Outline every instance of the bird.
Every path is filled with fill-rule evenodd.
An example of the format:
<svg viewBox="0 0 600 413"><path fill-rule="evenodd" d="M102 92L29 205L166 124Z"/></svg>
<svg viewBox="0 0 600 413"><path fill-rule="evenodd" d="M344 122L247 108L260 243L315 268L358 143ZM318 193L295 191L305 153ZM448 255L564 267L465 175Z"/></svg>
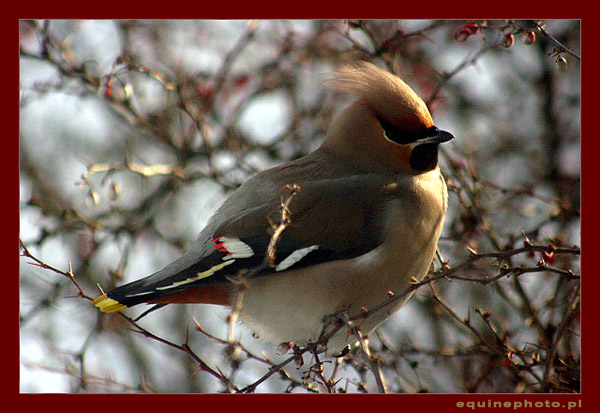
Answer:
<svg viewBox="0 0 600 413"><path fill-rule="evenodd" d="M144 303L156 305L142 315L172 303L212 304L239 308L239 319L261 340L273 343L292 343L299 346L320 341L327 319L341 312L354 319L365 336L377 328L409 299L411 283L423 281L432 266L448 205L447 187L438 165L439 145L453 139L455 135L436 127L426 103L399 77L371 62L357 61L342 66L324 83L327 88L350 95L355 98L334 117L320 146L309 154L258 173L247 180L233 192L216 211L187 252L177 260L149 276L118 287L94 299L93 303L101 312L114 313ZM357 337L341 327L325 344L327 352L337 352L356 344ZM376 307L393 295L401 296L363 319L354 317Z"/></svg>

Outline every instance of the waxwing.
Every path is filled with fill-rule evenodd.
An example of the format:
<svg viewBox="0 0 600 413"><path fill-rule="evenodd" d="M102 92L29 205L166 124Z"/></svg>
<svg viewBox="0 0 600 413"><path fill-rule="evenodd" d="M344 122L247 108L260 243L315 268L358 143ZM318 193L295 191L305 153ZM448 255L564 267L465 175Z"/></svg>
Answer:
<svg viewBox="0 0 600 413"><path fill-rule="evenodd" d="M425 102L401 79L367 62L359 62L345 67L326 83L332 88L355 95L356 99L334 119L321 146L309 155L264 171L247 180L219 208L186 254L156 273L117 288L96 298L92 303L103 312L117 312L142 303L154 303L156 309L170 303L239 304L241 320L260 338L275 343L291 342L302 345L318 340L328 316L344 309L349 317L379 305L393 294L402 295L415 280L420 281L426 276L433 261L447 209L447 188L438 166L438 144L452 140L454 135L436 128ZM374 330L411 296L406 294L385 308L358 322L364 335ZM357 339L342 328L327 343L328 351L338 351Z"/></svg>

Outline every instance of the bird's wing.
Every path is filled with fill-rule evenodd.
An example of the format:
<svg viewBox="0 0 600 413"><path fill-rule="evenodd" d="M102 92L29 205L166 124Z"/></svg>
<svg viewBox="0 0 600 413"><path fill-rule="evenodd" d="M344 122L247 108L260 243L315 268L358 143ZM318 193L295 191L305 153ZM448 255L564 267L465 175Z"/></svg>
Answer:
<svg viewBox="0 0 600 413"><path fill-rule="evenodd" d="M243 209L219 223L218 219L201 234L199 246L162 270L145 278L117 288L95 300L94 304L103 311L114 312L143 302L156 302L161 298L193 288L226 282L231 277L242 273L248 277L257 277L334 260L353 258L368 252L383 242L384 235L383 220L380 214L385 214L387 183L375 175L360 175L350 178L305 182L300 185L283 185L269 200L249 209Z"/></svg>

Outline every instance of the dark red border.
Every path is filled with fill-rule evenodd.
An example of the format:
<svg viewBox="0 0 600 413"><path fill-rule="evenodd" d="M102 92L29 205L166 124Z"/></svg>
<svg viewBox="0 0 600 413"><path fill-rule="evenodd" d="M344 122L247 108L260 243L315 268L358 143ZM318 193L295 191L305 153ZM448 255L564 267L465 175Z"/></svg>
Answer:
<svg viewBox="0 0 600 413"><path fill-rule="evenodd" d="M112 411L151 409L186 410L190 409L226 411L236 409L242 412L254 409L259 412L270 411L352 411L384 409L394 412L412 412L430 408L445 411L474 411L467 407L458 407L457 403L497 401L508 402L558 402L564 407L570 402L578 403L574 410L598 409L596 383L598 357L594 343L595 307L593 296L600 274L593 274L591 256L581 264L590 270L584 283L582 303L584 309L582 318L584 334L582 380L582 395L503 395L495 394L473 395L444 395L430 394L408 395L172 395L39 395L19 394L19 344L17 319L18 305L3 305L4 330L14 336L5 341L5 351L3 404L20 410L57 408L64 412L81 412L88 409ZM18 297L18 267L16 235L19 231L18 200L19 193L18 148L19 118L18 103L18 54L13 60L13 45L18 45L18 19L23 18L285 18L476 18L507 12L501 9L509 4L487 2L488 11L481 11L479 7L487 5L480 2L473 9L465 2L430 3L426 8L423 2L415 2L407 11L407 5L402 2L365 2L361 4L306 1L290 4L284 9L281 3L234 2L228 8L222 3L215 3L219 8L208 6L202 2L179 3L170 5L131 1L116 3L69 1L65 2L25 3L15 11L5 10L7 15L0 26L3 36L2 46L8 58L2 69L10 87L3 95L7 132L3 141L8 145L6 158L2 164L7 207L3 209L2 224L8 226L3 232L5 264L10 270L3 272L2 280L9 285L4 289L5 297ZM586 80L584 75L581 82L586 88L582 113L582 184L587 188L581 192L584 206L597 202L592 196L598 189L598 184L594 182L596 171L593 167L599 152L597 146L600 139L585 119L592 115L598 95L591 88L596 86L597 80ZM547 4L542 6L545 13L551 10L553 14L570 14L550 18L580 18L585 14L582 24L582 32L590 35L597 22L593 17L593 6L555 5ZM592 251L598 237L598 219L590 206L583 215L582 246L584 251ZM513 12L525 17L535 16L541 12L540 4L519 2L509 5ZM597 59L593 51L583 59ZM588 67L599 67L590 61ZM585 44L595 44L592 39ZM555 408L556 412L567 408ZM12 298L4 303L13 303Z"/></svg>

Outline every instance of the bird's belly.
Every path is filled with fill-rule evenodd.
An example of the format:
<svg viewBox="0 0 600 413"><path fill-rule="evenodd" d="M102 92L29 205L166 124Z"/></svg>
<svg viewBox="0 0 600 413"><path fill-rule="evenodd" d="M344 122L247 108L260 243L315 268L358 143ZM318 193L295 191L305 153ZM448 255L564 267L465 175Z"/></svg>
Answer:
<svg viewBox="0 0 600 413"><path fill-rule="evenodd" d="M386 302L389 298L389 292L402 297L363 320L358 320L362 333L367 334L376 328L404 303L412 294L403 294L410 286L412 277L421 281L430 268L441 229L441 220L437 221L426 238L421 230L413 233L400 232L393 234L379 247L357 258L336 261L249 280L249 288L244 291L242 306L242 315L245 322L261 339L277 343L292 341L298 344L317 341L324 327L324 317L345 309L350 317ZM357 339L347 335L347 329L343 328L328 343L329 351L337 351Z"/></svg>

